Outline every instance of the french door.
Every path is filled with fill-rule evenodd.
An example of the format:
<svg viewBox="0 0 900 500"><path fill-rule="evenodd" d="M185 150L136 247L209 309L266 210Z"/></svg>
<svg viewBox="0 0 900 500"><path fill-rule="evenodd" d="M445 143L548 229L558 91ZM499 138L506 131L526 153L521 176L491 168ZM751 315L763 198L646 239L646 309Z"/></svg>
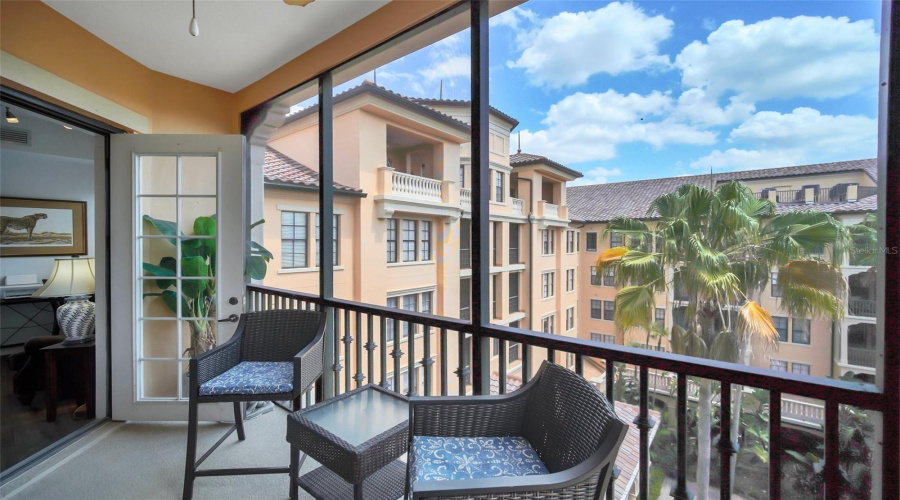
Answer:
<svg viewBox="0 0 900 500"><path fill-rule="evenodd" d="M232 337L237 316L242 312L244 287L245 211L244 137L239 135L112 135L110 145L110 241L112 336L112 417L116 420L187 420L189 359ZM201 420L232 420L230 408L202 405Z"/></svg>

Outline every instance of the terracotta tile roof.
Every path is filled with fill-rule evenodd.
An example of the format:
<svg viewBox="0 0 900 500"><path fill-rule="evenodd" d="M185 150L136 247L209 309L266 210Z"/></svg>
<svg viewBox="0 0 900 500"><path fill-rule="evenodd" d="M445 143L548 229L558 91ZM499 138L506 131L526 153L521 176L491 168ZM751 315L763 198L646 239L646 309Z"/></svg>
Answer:
<svg viewBox="0 0 900 500"><path fill-rule="evenodd" d="M471 130L468 124L432 108L413 99L378 85L369 80L365 80L360 85L353 87L338 94L333 97L333 106L358 95L368 92L434 119L467 133ZM304 117L318 112L318 103L286 116L285 125Z"/></svg>
<svg viewBox="0 0 900 500"><path fill-rule="evenodd" d="M410 98L412 101L429 106L432 105L467 106L471 107L471 101L467 100L451 99L416 98ZM491 105L490 110L508 122L513 125L511 130L516 128L519 124L518 120L494 107Z"/></svg>
<svg viewBox="0 0 900 500"><path fill-rule="evenodd" d="M537 164L545 164L550 166L576 178L580 178L584 175L580 172L567 167L544 156L530 154L519 151L510 155L510 165L513 167Z"/></svg>
<svg viewBox="0 0 900 500"><path fill-rule="evenodd" d="M266 150L263 171L266 184L312 188L319 188L319 176L317 172L268 146ZM352 194L365 196L362 190L343 185L336 182L333 184L335 192Z"/></svg>
<svg viewBox="0 0 900 500"><path fill-rule="evenodd" d="M608 221L617 217L631 217L635 218L652 217L648 212L650 202L661 195L671 192L685 184L693 184L707 186L730 180L751 180L854 171L865 171L874 181L878 179L874 176L877 169L876 159L866 159L841 162L712 174L697 175L570 187L566 191L570 219L581 221L596 222ZM812 205L781 205L779 209L788 211L811 207ZM839 204L816 204L817 209L825 206L833 213ZM841 209L849 211L849 206Z"/></svg>
<svg viewBox="0 0 900 500"><path fill-rule="evenodd" d="M628 430L617 457L615 465L619 468L619 475L615 482L615 498L621 500L628 499L628 493L637 479L640 456L640 431L633 422L639 413L639 407L616 400L614 405L617 417L628 425ZM649 441L651 444L659 427L661 414L657 411L649 408L648 413L654 424L649 433ZM507 392L513 392L522 386L521 376L517 374L508 374L507 379ZM499 372L492 372L490 381L492 394L496 394L499 387Z"/></svg>

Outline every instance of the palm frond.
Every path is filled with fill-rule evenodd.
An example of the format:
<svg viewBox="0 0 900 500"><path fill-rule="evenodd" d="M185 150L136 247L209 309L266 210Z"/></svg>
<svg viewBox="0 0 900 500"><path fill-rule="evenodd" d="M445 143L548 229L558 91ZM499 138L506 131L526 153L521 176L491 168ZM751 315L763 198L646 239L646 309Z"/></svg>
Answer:
<svg viewBox="0 0 900 500"><path fill-rule="evenodd" d="M778 285L782 293L781 306L796 317L830 317L836 320L843 316L844 311L842 298L847 287L847 283L839 269L825 262L810 260L795 260L779 268Z"/></svg>
<svg viewBox="0 0 900 500"><path fill-rule="evenodd" d="M625 247L616 247L600 252L596 260L595 265L596 266L598 275L600 275L604 267L619 261L624 256L631 251Z"/></svg>
<svg viewBox="0 0 900 500"><path fill-rule="evenodd" d="M649 286L630 286L624 288L617 293L615 301L615 318L617 327L624 331L633 328L639 328L648 329L650 325L652 315L655 308L655 296L654 289Z"/></svg>
<svg viewBox="0 0 900 500"><path fill-rule="evenodd" d="M761 339L771 345L777 345L779 337L770 313L758 303L754 301L748 301L740 308L737 319L738 329L744 335Z"/></svg>

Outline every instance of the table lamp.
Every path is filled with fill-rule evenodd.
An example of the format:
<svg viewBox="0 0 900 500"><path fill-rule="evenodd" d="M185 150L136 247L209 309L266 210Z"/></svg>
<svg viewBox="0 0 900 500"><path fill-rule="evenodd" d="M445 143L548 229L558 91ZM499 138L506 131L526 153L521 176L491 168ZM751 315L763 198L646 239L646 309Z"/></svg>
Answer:
<svg viewBox="0 0 900 500"><path fill-rule="evenodd" d="M55 260L50 277L38 291L34 292L33 297L65 297L66 301L57 310L56 315L57 321L65 337L64 344L74 344L88 342L94 339L95 327L95 304L88 300L95 290L95 263L93 258L61 258Z"/></svg>

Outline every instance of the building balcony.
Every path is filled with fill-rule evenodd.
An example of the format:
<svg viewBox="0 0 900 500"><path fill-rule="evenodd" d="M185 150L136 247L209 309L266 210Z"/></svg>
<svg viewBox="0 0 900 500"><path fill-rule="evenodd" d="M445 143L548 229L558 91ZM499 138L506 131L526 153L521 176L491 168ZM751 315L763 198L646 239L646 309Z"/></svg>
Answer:
<svg viewBox="0 0 900 500"><path fill-rule="evenodd" d="M378 212L378 218L391 218L394 212L401 212L431 215L459 217L463 210L461 197L463 191L456 189L455 182L414 175L397 171L390 167L383 167L378 170L378 191L374 198Z"/></svg>
<svg viewBox="0 0 900 500"><path fill-rule="evenodd" d="M780 190L770 189L755 193L758 199L767 199L777 204L830 203L842 203L850 201L854 201L877 194L877 187L871 186L861 186L854 184L845 184L822 188L810 187L794 190Z"/></svg>
<svg viewBox="0 0 900 500"><path fill-rule="evenodd" d="M877 303L875 300L856 298L851 297L848 301L848 314L852 316L875 318L877 313Z"/></svg>
<svg viewBox="0 0 900 500"><path fill-rule="evenodd" d="M460 191L460 204L464 211L471 211L471 189L461 188Z"/></svg>
<svg viewBox="0 0 900 500"><path fill-rule="evenodd" d="M876 368L876 362L877 352L873 349L853 347L847 347L847 362L851 365L873 368Z"/></svg>
<svg viewBox="0 0 900 500"><path fill-rule="evenodd" d="M516 198L512 198L512 213L515 215L525 215L524 210L524 200Z"/></svg>

